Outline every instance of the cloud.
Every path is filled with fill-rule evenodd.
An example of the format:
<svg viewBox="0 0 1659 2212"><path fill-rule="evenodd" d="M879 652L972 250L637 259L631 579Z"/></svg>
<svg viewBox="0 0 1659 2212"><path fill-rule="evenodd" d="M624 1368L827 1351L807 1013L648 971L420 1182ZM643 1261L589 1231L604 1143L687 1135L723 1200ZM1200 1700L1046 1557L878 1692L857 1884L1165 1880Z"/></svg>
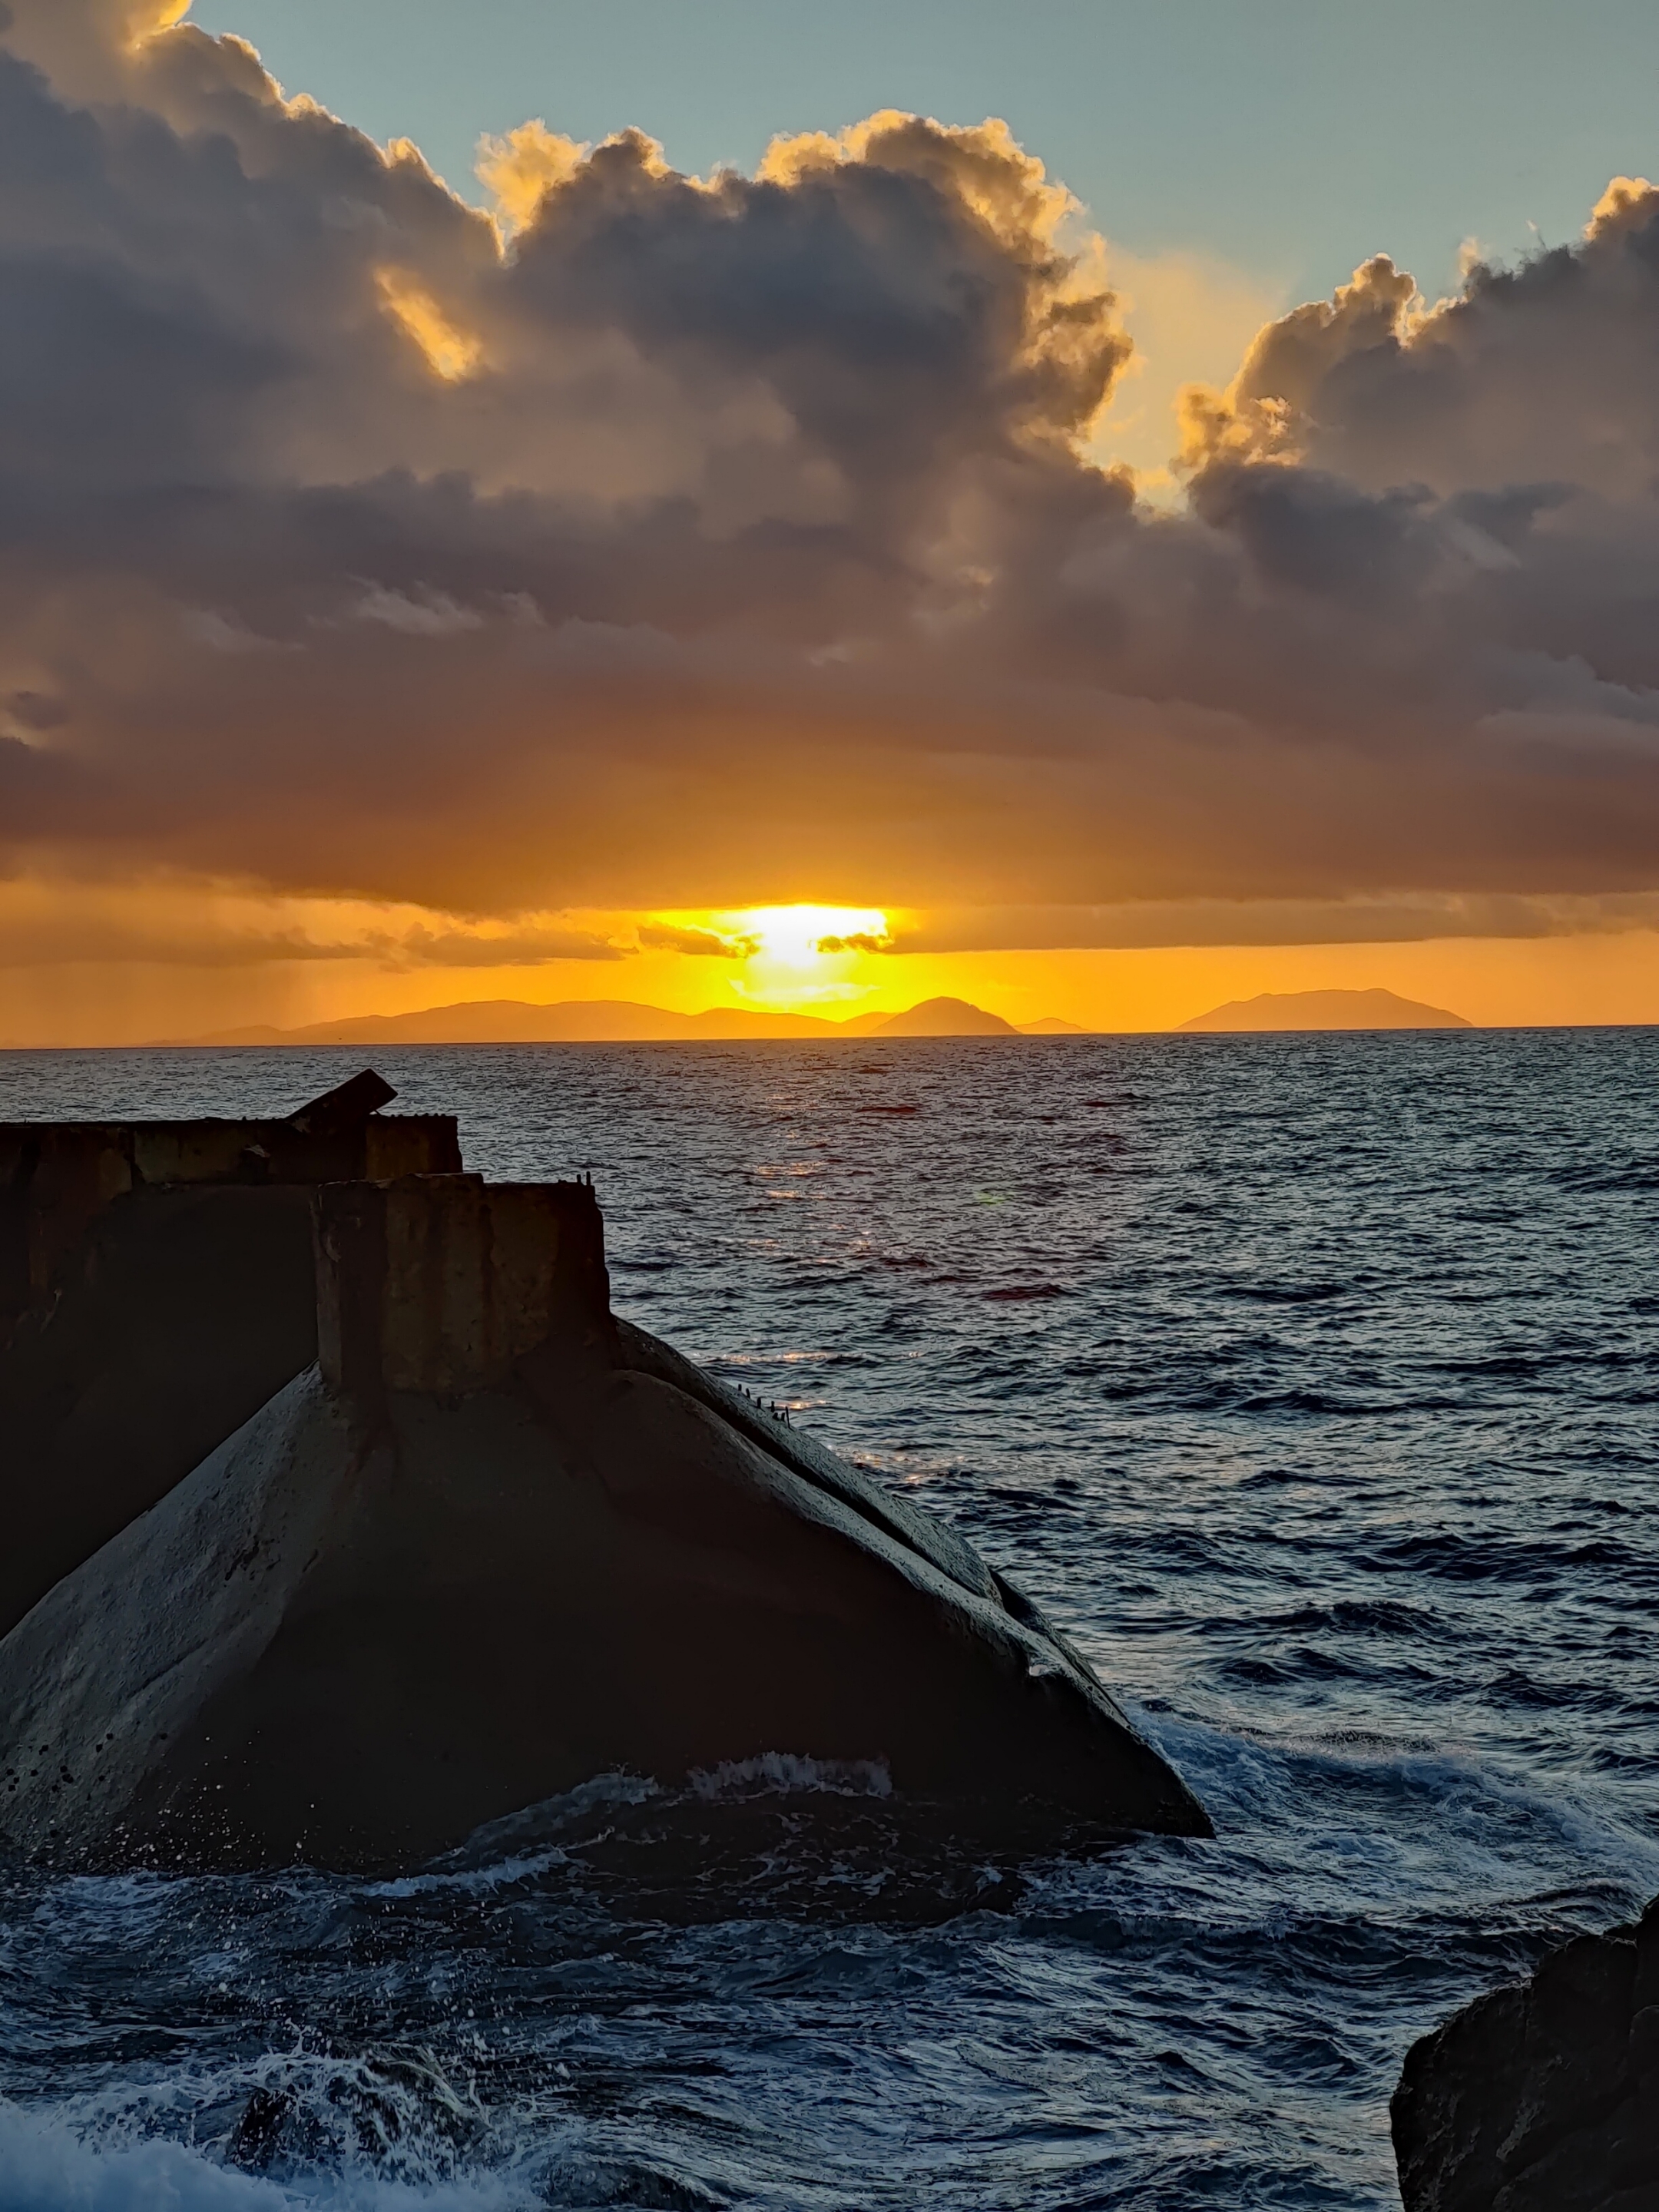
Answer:
<svg viewBox="0 0 1659 2212"><path fill-rule="evenodd" d="M1534 939L1659 930L1659 892L1619 896L1543 898L1498 894L1318 901L1286 899L1148 901L1097 906L974 907L925 915L884 941L856 944L856 949L933 955L991 951L1402 944L1449 939Z"/></svg>
<svg viewBox="0 0 1659 2212"><path fill-rule="evenodd" d="M822 954L834 955L849 953L878 954L898 949L895 940L890 935L864 932L859 932L841 935L828 935L817 939L813 949Z"/></svg>
<svg viewBox="0 0 1659 2212"><path fill-rule="evenodd" d="M409 593L369 584L350 611L354 620L380 623L409 635L435 636L481 627L484 617L476 611L460 606L447 594L418 585Z"/></svg>
<svg viewBox="0 0 1659 2212"><path fill-rule="evenodd" d="M559 927L499 931L434 930L418 924L399 933L370 933L355 947L359 957L372 952L388 966L401 969L427 967L491 969L499 967L541 965L552 961L616 961L629 957L629 950L592 932Z"/></svg>
<svg viewBox="0 0 1659 2212"><path fill-rule="evenodd" d="M487 135L480 141L475 172L495 201L497 225L507 236L533 219L547 193L572 180L591 149L550 130L539 118L498 137Z"/></svg>
<svg viewBox="0 0 1659 2212"><path fill-rule="evenodd" d="M616 962L635 957L627 916L525 915L509 927L491 921L348 902L283 899L236 884L202 885L160 875L132 882L35 876L0 883L0 969L71 966L237 969L304 963L349 963L381 972L541 966L554 962Z"/></svg>
<svg viewBox="0 0 1659 2212"><path fill-rule="evenodd" d="M1109 271L1065 192L997 122L959 129L902 114L775 145L756 177L682 178L638 132L581 149L538 124L483 149L495 215L468 207L404 143L385 148L272 82L246 45L206 36L157 0L13 0L0 48L0 868L150 871L501 918L573 908L726 909L813 895L861 904L1112 913L1097 928L1304 928L1314 908L1402 928L1426 913L1522 918L1659 889L1659 194L1630 179L1612 188L1580 240L1505 270L1474 263L1456 298L1430 305L1381 257L1334 297L1268 322L1229 385L1188 397L1185 504L1158 513L1090 456L1130 356ZM437 930L398 957L458 965L515 939Z"/></svg>
<svg viewBox="0 0 1659 2212"><path fill-rule="evenodd" d="M1551 485L1589 501L1651 505L1659 458L1659 394L1653 378L1656 311L1659 309L1659 192L1644 179L1617 178L1601 198L1578 244L1542 251L1512 268L1470 260L1458 296L1428 306L1387 256L1374 257L1332 301L1303 307L1263 328L1226 395L1193 395L1188 459L1289 458L1347 482L1368 497L1415 485L1437 501L1475 495L1501 498L1527 486Z"/></svg>
<svg viewBox="0 0 1659 2212"><path fill-rule="evenodd" d="M647 923L640 925L636 933L642 950L675 952L684 956L742 961L752 957L761 946L759 938L744 933L719 933L698 927Z"/></svg>
<svg viewBox="0 0 1659 2212"><path fill-rule="evenodd" d="M191 969L239 969L293 962L329 962L363 957L362 944L319 943L297 930L261 933L242 931L147 927L54 912L46 921L0 916L0 970L82 965L141 964Z"/></svg>
<svg viewBox="0 0 1659 2212"><path fill-rule="evenodd" d="M459 382L472 375L480 368L483 350L482 339L452 319L421 283L404 270L386 267L375 272L380 295L394 320L417 347L433 373L446 382Z"/></svg>

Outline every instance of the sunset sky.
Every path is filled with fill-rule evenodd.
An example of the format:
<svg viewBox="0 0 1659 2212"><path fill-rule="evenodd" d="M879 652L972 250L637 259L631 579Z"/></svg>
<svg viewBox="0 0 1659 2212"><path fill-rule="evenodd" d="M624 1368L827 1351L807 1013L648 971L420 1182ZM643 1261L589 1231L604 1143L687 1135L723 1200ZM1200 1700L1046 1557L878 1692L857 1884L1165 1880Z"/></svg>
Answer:
<svg viewBox="0 0 1659 2212"><path fill-rule="evenodd" d="M750 0L9 0L0 32L0 1043L114 1042L507 996L860 1012L949 992L1018 1019L1154 1029L1255 991L1381 984L1488 1023L1659 1021L1659 10L1649 6L1193 4Z"/></svg>

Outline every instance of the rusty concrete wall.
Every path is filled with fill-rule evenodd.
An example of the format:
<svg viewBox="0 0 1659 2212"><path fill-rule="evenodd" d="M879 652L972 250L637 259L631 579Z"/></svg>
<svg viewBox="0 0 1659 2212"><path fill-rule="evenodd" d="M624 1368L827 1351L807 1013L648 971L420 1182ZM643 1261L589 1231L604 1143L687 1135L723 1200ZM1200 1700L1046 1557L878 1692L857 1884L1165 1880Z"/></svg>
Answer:
<svg viewBox="0 0 1659 2212"><path fill-rule="evenodd" d="M518 1361L562 1328L586 1328L610 1319L601 1217L590 1186L578 1183L490 1185L474 1174L325 1186L316 1198L319 1352L325 1376L333 1387L367 1401L390 1389L459 1395L503 1383Z"/></svg>

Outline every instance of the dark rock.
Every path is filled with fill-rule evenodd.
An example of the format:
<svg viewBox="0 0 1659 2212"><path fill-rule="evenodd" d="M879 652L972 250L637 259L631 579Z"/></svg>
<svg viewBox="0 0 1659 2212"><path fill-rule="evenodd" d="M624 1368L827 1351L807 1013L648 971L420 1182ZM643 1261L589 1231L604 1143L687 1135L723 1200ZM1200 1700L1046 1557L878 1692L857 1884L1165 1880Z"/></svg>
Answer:
<svg viewBox="0 0 1659 2212"><path fill-rule="evenodd" d="M777 1757L890 1777L895 1802L946 1810L956 1828L994 1837L1210 1832L1201 1808L1066 1643L957 1535L609 1312L599 1212L586 1184L492 1187L462 1175L330 1188L318 1198L319 1364L294 1380L158 1504L61 1583L0 1644L0 1836L23 1852L104 1863L405 1864L457 1846L476 1830L612 1771L678 1786Z"/></svg>
<svg viewBox="0 0 1659 2212"><path fill-rule="evenodd" d="M346 1176L459 1167L453 1119L436 1116L372 1118L368 1103L390 1095L382 1079L368 1073L289 1121L0 1125L0 1634L11 1627L46 1591L178 1481L316 1355L311 1196L318 1183Z"/></svg>
<svg viewBox="0 0 1659 2212"><path fill-rule="evenodd" d="M1650 2212L1659 2203L1659 1899L1637 1924L1576 1940L1545 1956L1528 1982L1483 1996L1410 2049L1391 2107L1393 2136L1406 2212Z"/></svg>

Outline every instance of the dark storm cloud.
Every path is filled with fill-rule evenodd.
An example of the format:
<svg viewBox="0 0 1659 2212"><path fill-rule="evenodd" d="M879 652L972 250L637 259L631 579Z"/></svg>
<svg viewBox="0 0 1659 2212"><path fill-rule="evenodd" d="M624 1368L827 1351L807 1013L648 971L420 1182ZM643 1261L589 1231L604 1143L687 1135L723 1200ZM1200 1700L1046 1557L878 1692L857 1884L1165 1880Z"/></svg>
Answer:
<svg viewBox="0 0 1659 2212"><path fill-rule="evenodd" d="M532 130L511 143L510 242L423 167L276 89L246 47L164 22L160 0L15 0L0 47L0 852L14 868L158 866L499 913L571 904L737 905L824 888L848 900L1100 906L1103 902L1354 901L1629 895L1659 882L1659 197L1610 194L1586 240L1510 272L1474 270L1460 299L1427 316L1387 262L1261 333L1233 390L1193 404L1188 511L1150 516L1081 444L1127 352L1108 291L1065 246L1066 202L997 125L957 131L901 116L775 149L758 177L686 180L632 134L583 154Z"/></svg>

